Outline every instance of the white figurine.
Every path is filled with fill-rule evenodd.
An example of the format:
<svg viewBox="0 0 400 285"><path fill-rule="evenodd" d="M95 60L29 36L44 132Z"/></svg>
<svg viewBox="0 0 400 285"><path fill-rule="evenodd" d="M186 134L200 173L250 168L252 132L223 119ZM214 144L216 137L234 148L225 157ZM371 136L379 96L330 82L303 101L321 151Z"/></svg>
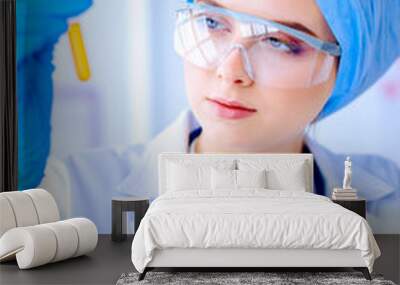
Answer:
<svg viewBox="0 0 400 285"><path fill-rule="evenodd" d="M352 163L350 158L348 155L344 163L345 167L344 171L343 188L344 189L352 189L351 184L352 175L352 171L351 166L352 168Z"/></svg>

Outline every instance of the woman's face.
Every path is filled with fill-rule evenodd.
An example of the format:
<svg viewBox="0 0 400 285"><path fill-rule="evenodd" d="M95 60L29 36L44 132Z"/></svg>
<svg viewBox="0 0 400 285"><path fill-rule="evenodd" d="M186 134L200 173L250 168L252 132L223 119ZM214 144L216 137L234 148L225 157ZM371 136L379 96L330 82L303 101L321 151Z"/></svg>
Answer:
<svg viewBox="0 0 400 285"><path fill-rule="evenodd" d="M334 85L336 74L336 63L334 66L327 81L315 86L304 88L287 89L267 87L250 78L244 67L242 57L239 52L232 52L227 59L215 69L208 70L197 67L186 61L184 65L186 86L189 102L194 113L203 129L202 135L217 138L223 144L235 145L241 151L256 152L282 145L303 136L304 129L320 112L328 98ZM284 23L288 22L301 24L313 32L318 38L329 41L335 40L317 5L314 0L295 1L291 0L228 0L203 1L204 2L237 11ZM226 106L238 103L251 111L242 111Z"/></svg>

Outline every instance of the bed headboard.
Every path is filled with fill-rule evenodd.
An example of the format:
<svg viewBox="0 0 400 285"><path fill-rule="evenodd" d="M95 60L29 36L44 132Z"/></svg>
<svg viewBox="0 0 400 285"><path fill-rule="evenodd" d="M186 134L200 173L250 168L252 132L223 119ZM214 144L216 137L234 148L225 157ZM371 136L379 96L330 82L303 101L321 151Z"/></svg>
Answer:
<svg viewBox="0 0 400 285"><path fill-rule="evenodd" d="M232 160L237 167L236 161L240 159L266 159L272 162L286 160L304 161L306 168L306 178L307 186L306 191L313 193L313 155L308 153L294 154L259 154L255 153L247 154L221 154L215 153L199 154L177 153L161 153L159 156L158 166L159 180L159 195L160 195L166 192L167 178L167 166L169 161L175 161L188 160L201 163L206 161L212 163L221 160L227 161Z"/></svg>

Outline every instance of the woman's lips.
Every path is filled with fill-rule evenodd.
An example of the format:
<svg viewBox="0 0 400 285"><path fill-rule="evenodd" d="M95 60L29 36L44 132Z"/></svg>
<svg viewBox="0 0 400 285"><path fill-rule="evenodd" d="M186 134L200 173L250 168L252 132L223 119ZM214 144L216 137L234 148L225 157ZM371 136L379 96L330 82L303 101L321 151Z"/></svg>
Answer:
<svg viewBox="0 0 400 285"><path fill-rule="evenodd" d="M226 119L240 119L248 117L254 114L254 113L258 111L255 109L249 108L245 106L239 102L235 101L229 101L224 99L218 98L207 98L207 99L211 106L211 111L216 115L219 117Z"/></svg>

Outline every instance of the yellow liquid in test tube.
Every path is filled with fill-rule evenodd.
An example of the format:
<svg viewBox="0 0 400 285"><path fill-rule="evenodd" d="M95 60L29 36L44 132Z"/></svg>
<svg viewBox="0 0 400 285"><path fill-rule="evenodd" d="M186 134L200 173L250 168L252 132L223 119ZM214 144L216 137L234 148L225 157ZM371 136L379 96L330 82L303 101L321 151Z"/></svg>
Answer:
<svg viewBox="0 0 400 285"><path fill-rule="evenodd" d="M76 73L78 77L81 81L86 81L90 79L91 73L87 55L79 23L70 24L68 32L70 45L74 61Z"/></svg>

